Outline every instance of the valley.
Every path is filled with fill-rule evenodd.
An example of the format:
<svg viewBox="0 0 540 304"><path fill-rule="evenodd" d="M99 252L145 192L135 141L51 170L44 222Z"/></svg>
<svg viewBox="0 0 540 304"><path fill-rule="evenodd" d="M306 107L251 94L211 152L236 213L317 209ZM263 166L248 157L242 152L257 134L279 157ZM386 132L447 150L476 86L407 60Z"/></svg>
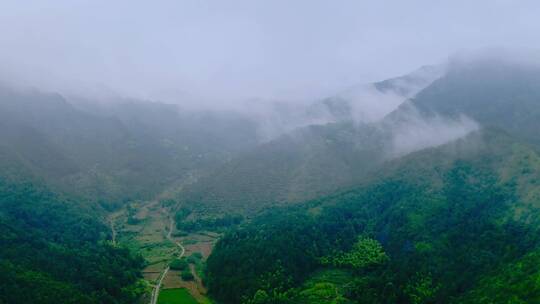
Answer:
<svg viewBox="0 0 540 304"><path fill-rule="evenodd" d="M131 204L126 208L110 214L111 228L112 242L119 246L124 246L135 253L141 254L148 263L142 271L143 277L151 291L148 299L141 299L141 303L157 304L162 303L170 303L161 299L162 291L186 290L196 303L206 304L211 303L207 296L207 291L201 278L205 261L208 257L219 235L211 232L191 233L183 233L177 230L174 219L177 206L173 205L164 206L162 201L156 200L144 202L139 202ZM175 269L171 269L171 262L175 260L186 260L190 260L187 272L193 274L192 278L182 279L182 271Z"/></svg>

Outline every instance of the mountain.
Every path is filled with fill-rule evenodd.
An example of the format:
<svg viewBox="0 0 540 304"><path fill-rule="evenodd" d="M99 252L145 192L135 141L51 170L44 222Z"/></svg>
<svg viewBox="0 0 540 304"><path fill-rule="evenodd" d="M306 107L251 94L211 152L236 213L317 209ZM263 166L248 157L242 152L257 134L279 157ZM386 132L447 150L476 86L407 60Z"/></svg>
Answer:
<svg viewBox="0 0 540 304"><path fill-rule="evenodd" d="M169 189L175 189L205 171L258 144L258 136L251 120L231 112L205 111L187 112L177 106L136 100L119 100L100 106L88 106L75 99L69 99L57 94L31 90L15 89L3 86L0 90L0 232L0 303L135 303L147 292L148 286L142 279L141 270L147 264L138 253L112 244L107 212L122 207L131 200L149 200Z"/></svg>
<svg viewBox="0 0 540 304"><path fill-rule="evenodd" d="M364 161L372 167L355 178L354 185L327 195L316 194L304 201L267 208L236 228L231 229L218 243L208 262L208 284L211 294L224 303L533 303L540 301L540 290L536 283L538 275L537 267L540 245L538 234L540 227L540 151L538 147L540 67L507 60L482 59L451 61L444 74L375 123L355 125L351 143L367 130L373 130L372 136L362 144L374 150ZM258 209L272 205L251 199L247 208ZM258 169L262 172L276 167L276 161ZM336 125L321 127L336 135ZM333 151L347 150L346 144Z"/></svg>
<svg viewBox="0 0 540 304"><path fill-rule="evenodd" d="M56 190L101 201L104 206L120 206L125 200L148 199L166 190L180 189L200 177L201 181L182 194L187 201L195 201L209 201L226 202L233 210L249 201L263 201L268 204L303 200L349 185L380 161L365 161L374 158L380 140L371 126L358 127L359 121L351 107L360 108L370 98L379 98L382 102L390 100L402 102L408 96L437 78L440 68L426 67L411 74L371 85L351 88L333 97L311 105L279 103L251 103L242 111L187 110L175 105L121 98L101 105L75 97L66 98L58 94L41 92L36 90L18 90L4 86L0 87L0 149L6 165L18 164L17 173L39 178ZM337 113L336 100L349 116ZM247 175L254 179L248 183L244 182ZM375 95L361 92L376 91Z"/></svg>
<svg viewBox="0 0 540 304"><path fill-rule="evenodd" d="M186 187L180 195L183 201L204 213L216 211L256 212L260 207L287 202L300 201L332 191L344 185L349 185L365 174L377 164L380 150L378 132L370 127L358 128L349 122L322 126L312 126L300 129L270 142L263 144L248 152L243 154L201 177L197 182Z"/></svg>
<svg viewBox="0 0 540 304"><path fill-rule="evenodd" d="M337 122L305 127L271 141L250 152L241 155L222 166L214 173L202 176L198 182L188 187L182 194L181 200L204 209L225 210L231 207L236 210L240 207L249 214L267 206L298 202L349 187L378 169L380 165L391 159L428 147L440 145L463 136L479 128L498 128L531 144L540 143L537 131L540 127L540 69L536 66L525 66L507 60L455 60L446 65L442 75L441 68L424 68L410 75L384 81L375 84L381 91L393 94L416 94L407 99L401 99L401 103L379 120L367 123L351 122L352 118L348 116ZM349 107L338 107L346 113L354 111ZM405 90L404 86L417 89ZM432 75L422 78L417 75ZM381 101L372 95L374 101Z"/></svg>
<svg viewBox="0 0 540 304"><path fill-rule="evenodd" d="M259 142L250 121L229 113L207 112L187 113L180 110L177 106L130 100L121 100L104 109L91 111L77 106L60 95L33 91L24 91L1 87L0 92L0 150L4 164L19 164L17 172L38 178L55 189L82 197L102 201L104 205L117 205L126 200L152 198L169 187L175 187L203 171L224 161L241 151L245 151Z"/></svg>
<svg viewBox="0 0 540 304"><path fill-rule="evenodd" d="M540 114L540 86L540 67L535 64L514 63L511 59L494 59L460 60L456 59L448 68L447 73L415 96L412 101L415 108L425 113L453 116L464 114L486 127L499 127L518 137L536 144L540 143L540 138L537 131Z"/></svg>
<svg viewBox="0 0 540 304"><path fill-rule="evenodd" d="M332 117L332 121L351 121L365 123L369 123L376 122L395 109L406 100L414 96L419 92L444 75L445 71L445 66L424 66L417 70L405 75L369 84L356 85L334 95L317 102L309 108L312 111L325 111Z"/></svg>
<svg viewBox="0 0 540 304"><path fill-rule="evenodd" d="M442 67L425 67L408 75L376 83L367 90L365 85L353 88L346 92L313 105L318 110L322 106L327 107L333 116L331 122L303 127L268 142L228 162L215 171L203 176L195 183L186 187L180 198L185 202L205 210L240 210L250 213L255 212L267 206L297 202L333 192L353 185L366 176L387 160L425 147L443 144L464 135L478 127L474 121L465 118L439 117L429 117L422 112L414 112L407 108L398 106L405 102L410 94L415 94L425 86L430 87L441 74ZM379 119L360 119L366 115L355 114L355 108L366 109L368 104L374 105L373 115ZM384 106L376 104L390 102ZM371 92L361 96L361 92ZM398 113L401 118L395 119Z"/></svg>
<svg viewBox="0 0 540 304"><path fill-rule="evenodd" d="M534 302L540 292L535 283L537 273L534 268L527 271L523 267L536 261L540 244L538 239L540 206L538 202L540 167L540 156L535 147L516 140L502 131L486 129L440 147L426 149L386 163L372 176L354 189L309 201L304 204L270 210L223 237L208 261L209 286L212 294L225 303L472 303ZM497 290L495 283L505 286L503 291Z"/></svg>
<svg viewBox="0 0 540 304"><path fill-rule="evenodd" d="M254 175L263 179L253 183L255 199L273 202L300 200L327 192L351 183L361 173L372 167L363 160L374 151L357 152L358 146L363 144L362 137L372 137L370 130L357 130L347 118L341 117L325 102L310 106L276 103L258 110L256 102L244 112L224 111L185 110L178 106L123 98L101 106L72 97L68 99L58 94L41 92L36 90L20 90L2 86L0 90L0 147L5 163L11 165L18 164L17 172L42 179L47 184L57 190L100 201L106 206L118 206L127 200L151 198L165 190L179 188L200 176L204 176L192 192L209 191L210 195L235 198L235 193L252 191L240 178L234 178L235 172L223 163L237 164L242 176ZM375 84L380 96L398 96L402 99L410 94L410 89L425 85L435 73L433 68L424 68L410 75ZM257 170L254 161L271 166L280 161L285 172L275 169L261 177L258 171L251 174L246 171ZM348 103L359 102L359 92L365 91L365 87L358 87L339 94L340 98L347 96ZM238 190L219 192L221 178L241 183ZM266 195L259 189L275 182L277 186L266 189ZM326 131L320 126L335 121ZM286 146L282 152L274 155L272 151L280 150L280 146ZM270 142L259 146L260 141L273 138ZM328 177L317 172L328 171ZM210 188L216 183L216 193ZM340 151L341 155L335 155L334 151Z"/></svg>

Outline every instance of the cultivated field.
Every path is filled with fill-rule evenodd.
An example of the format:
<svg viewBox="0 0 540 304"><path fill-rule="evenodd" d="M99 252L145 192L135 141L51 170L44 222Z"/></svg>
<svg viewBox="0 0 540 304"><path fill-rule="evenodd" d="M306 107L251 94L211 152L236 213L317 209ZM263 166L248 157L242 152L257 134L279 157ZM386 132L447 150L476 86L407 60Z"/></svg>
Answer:
<svg viewBox="0 0 540 304"><path fill-rule="evenodd" d="M209 255L219 235L211 232L205 233L179 234L171 220L175 217L173 210L163 206L157 201L137 202L111 216L111 227L116 235L116 243L142 255L149 264L143 269L143 276L150 286L156 285L162 273L172 260L178 257L180 253L178 247L175 243L180 243L185 249L184 258L192 256L198 258L190 258L191 263L189 269L194 276L193 280L186 281L182 280L180 271L171 270L167 272L162 282L158 303L198 303L207 304L212 302L206 297L206 289L202 283L202 276L204 268L204 262ZM172 302L177 295L181 298L182 302ZM189 295L188 299L185 294Z"/></svg>
<svg viewBox="0 0 540 304"><path fill-rule="evenodd" d="M194 299L186 288L175 288L173 289L166 289L161 291L158 301L158 304L199 304L199 302Z"/></svg>

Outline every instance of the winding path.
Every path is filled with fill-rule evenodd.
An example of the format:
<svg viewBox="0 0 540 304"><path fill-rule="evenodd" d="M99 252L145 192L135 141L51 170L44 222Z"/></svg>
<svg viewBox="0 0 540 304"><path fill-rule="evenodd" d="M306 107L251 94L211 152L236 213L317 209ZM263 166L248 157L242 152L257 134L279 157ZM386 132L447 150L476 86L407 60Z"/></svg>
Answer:
<svg viewBox="0 0 540 304"><path fill-rule="evenodd" d="M114 219L110 219L110 225L112 237L112 242L113 246L116 246L116 235L117 233L115 228Z"/></svg>
<svg viewBox="0 0 540 304"><path fill-rule="evenodd" d="M118 233L116 229L116 222L119 217L125 212L124 208L123 208L111 214L110 215L108 218L109 225L111 230L111 241L114 247L115 246L117 245L117 235Z"/></svg>
<svg viewBox="0 0 540 304"><path fill-rule="evenodd" d="M164 279L170 269L170 266L167 266L163 271L160 276L157 285L155 285L151 295L150 304L157 304L157 302L163 279ZM180 242L175 241L172 237L172 233L174 225L174 220L170 217L169 227L168 232L166 236L166 238L177 246L181 251L180 256L179 254L178 258L182 258L183 257L185 253L185 249Z"/></svg>

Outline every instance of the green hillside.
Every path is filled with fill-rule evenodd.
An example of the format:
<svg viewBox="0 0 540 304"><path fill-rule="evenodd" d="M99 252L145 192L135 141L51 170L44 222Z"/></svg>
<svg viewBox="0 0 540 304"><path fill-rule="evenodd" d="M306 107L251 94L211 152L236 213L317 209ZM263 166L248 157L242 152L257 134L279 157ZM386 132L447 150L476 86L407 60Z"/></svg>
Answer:
<svg viewBox="0 0 540 304"><path fill-rule="evenodd" d="M70 200L54 194L44 188L29 182L15 181L1 177L0 182L0 277L0 303L133 303L144 291L144 286L139 284L142 260L126 250L111 246L106 240L109 234L108 227L100 222L98 213L92 210L92 204Z"/></svg>
<svg viewBox="0 0 540 304"><path fill-rule="evenodd" d="M372 303L458 303L466 300L472 303L498 303L497 293L490 293L491 282L517 282L509 287L515 300L530 303L537 291L535 271L526 272L521 265L530 261L538 247L538 200L527 194L538 191L539 166L540 156L535 150L498 131L488 130L444 146L415 153L385 165L378 175L359 188L309 202L303 205L270 211L225 236L218 244L208 263L209 287L214 296L226 303L310 303L303 296L314 291L306 290L306 283L321 269L343 268L351 273L350 281L338 283L330 281L317 287L323 293L334 288L344 300ZM388 256L382 260L374 259L373 254ZM508 178L508 172L522 172L512 178ZM257 301L263 294L267 296L265 300Z"/></svg>

